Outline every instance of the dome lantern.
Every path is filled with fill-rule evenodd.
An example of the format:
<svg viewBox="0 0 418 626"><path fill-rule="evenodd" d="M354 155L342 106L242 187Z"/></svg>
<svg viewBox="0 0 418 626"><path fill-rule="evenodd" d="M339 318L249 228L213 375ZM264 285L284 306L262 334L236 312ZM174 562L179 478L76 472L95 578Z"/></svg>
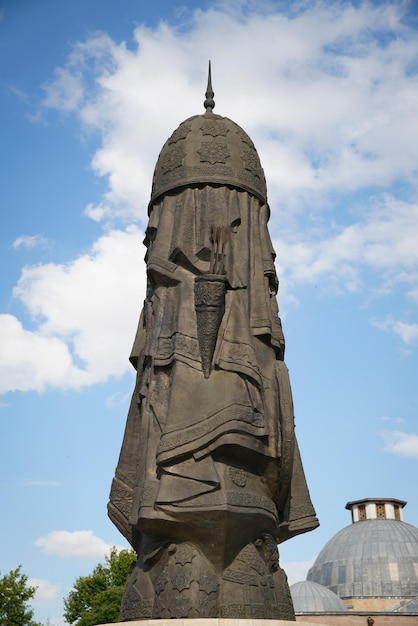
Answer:
<svg viewBox="0 0 418 626"><path fill-rule="evenodd" d="M349 502L345 506L346 509L351 511L352 521L354 523L361 521L372 519L392 519L400 521L403 521L403 512L402 510L407 503L405 501L392 498L368 498Z"/></svg>

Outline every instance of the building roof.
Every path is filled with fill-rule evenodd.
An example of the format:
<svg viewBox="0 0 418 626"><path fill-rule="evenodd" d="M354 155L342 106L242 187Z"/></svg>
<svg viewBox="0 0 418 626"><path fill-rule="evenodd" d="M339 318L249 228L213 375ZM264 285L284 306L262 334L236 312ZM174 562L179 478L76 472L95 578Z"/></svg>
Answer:
<svg viewBox="0 0 418 626"><path fill-rule="evenodd" d="M366 498L358 500L347 502L345 506L346 509L350 510L354 507L352 506L371 503L383 503L385 504L390 503L398 505L402 508L406 506L407 502L403 500L401 500L394 498L384 498L378 497L380 498Z"/></svg>
<svg viewBox="0 0 418 626"><path fill-rule="evenodd" d="M329 589L317 583L310 581L301 581L290 586L290 590L294 606L295 612L299 614L303 613L322 612L326 613L341 612L347 611L347 607L337 595Z"/></svg>
<svg viewBox="0 0 418 626"><path fill-rule="evenodd" d="M403 600L394 606L389 609L396 613L407 613L418 614L418 597L411 600Z"/></svg>
<svg viewBox="0 0 418 626"><path fill-rule="evenodd" d="M342 598L384 597L391 598L412 598L418 595L418 528L402 521L390 519L367 519L344 528L328 541L319 554L308 574L307 579L325 586Z"/></svg>

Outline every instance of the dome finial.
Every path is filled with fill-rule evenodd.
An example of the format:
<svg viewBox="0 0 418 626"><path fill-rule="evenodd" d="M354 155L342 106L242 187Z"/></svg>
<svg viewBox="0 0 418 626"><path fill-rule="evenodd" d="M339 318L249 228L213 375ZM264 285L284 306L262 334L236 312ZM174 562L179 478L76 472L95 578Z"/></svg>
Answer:
<svg viewBox="0 0 418 626"><path fill-rule="evenodd" d="M204 106L206 110L206 112L212 112L213 108L215 107L214 94L212 87L211 78L211 61L209 60L208 76L207 89L205 95L206 98L204 102Z"/></svg>

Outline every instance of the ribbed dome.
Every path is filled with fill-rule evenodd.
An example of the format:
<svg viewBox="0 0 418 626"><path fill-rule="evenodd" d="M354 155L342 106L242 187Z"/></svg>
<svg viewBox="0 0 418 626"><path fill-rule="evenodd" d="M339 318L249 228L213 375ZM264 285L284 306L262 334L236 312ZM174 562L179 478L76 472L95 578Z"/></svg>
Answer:
<svg viewBox="0 0 418 626"><path fill-rule="evenodd" d="M164 145L157 161L154 174L151 198L151 204L168 191L195 184L214 184L227 185L248 191L260 199L263 203L267 203L267 195L265 178L258 154L251 139L240 126L228 118L217 115L209 108L205 114L193 116L181 123Z"/></svg>
<svg viewBox="0 0 418 626"><path fill-rule="evenodd" d="M418 528L401 521L389 519L371 519L352 524L338 532L323 548L308 573L307 579L328 587L341 598L378 597L413 597L418 595Z"/></svg>
<svg viewBox="0 0 418 626"><path fill-rule="evenodd" d="M290 586L290 590L293 602L295 613L301 613L322 612L327 613L347 611L347 608L343 602L334 592L320 584L310 581L301 581Z"/></svg>

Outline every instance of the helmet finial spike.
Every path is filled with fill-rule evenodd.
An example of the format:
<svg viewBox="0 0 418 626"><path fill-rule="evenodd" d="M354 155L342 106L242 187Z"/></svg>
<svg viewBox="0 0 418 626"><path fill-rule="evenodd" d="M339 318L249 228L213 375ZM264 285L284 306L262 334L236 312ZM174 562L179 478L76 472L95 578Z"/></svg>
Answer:
<svg viewBox="0 0 418 626"><path fill-rule="evenodd" d="M205 95L206 98L204 102L204 106L206 110L206 112L212 112L212 111L215 106L215 102L213 98L214 96L214 92L212 88L211 75L211 61L209 60L208 76L207 89Z"/></svg>

